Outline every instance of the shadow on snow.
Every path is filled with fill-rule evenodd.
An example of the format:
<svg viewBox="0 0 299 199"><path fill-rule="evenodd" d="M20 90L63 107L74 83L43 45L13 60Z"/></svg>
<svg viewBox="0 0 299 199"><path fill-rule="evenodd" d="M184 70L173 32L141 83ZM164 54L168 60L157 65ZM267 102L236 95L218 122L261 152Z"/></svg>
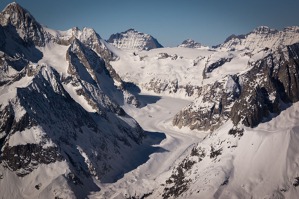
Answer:
<svg viewBox="0 0 299 199"><path fill-rule="evenodd" d="M145 138L143 142L143 143L138 146L134 146L129 152L128 150L129 154L123 159L117 160L116 164L118 164L119 169L115 169L115 172L112 173L104 176L101 180L102 183L113 183L120 179L124 177L125 174L135 169L145 163L149 160L151 155L155 153L163 153L168 151L158 146L153 146L155 145L159 145L166 137L164 133L158 132L145 132L146 137Z"/></svg>

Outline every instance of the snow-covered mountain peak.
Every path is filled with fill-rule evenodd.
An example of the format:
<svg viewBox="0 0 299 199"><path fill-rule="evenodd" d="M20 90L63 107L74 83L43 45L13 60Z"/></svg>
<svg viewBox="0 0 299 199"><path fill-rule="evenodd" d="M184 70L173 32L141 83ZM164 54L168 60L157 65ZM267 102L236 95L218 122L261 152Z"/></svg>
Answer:
<svg viewBox="0 0 299 199"><path fill-rule="evenodd" d="M116 47L121 49L132 50L148 50L156 48L160 48L163 47L155 38L148 34L140 32L136 30L131 28L123 32L114 34L113 33L107 41L109 43L110 43Z"/></svg>
<svg viewBox="0 0 299 199"><path fill-rule="evenodd" d="M178 47L193 48L200 48L202 47L201 43L199 43L191 39L187 39L183 41L182 44L181 43Z"/></svg>
<svg viewBox="0 0 299 199"><path fill-rule="evenodd" d="M75 36L77 38L84 37L86 39L91 36L97 35L97 34L94 29L86 27L85 26L82 30L77 27L74 27L67 32L71 33L71 36ZM98 34L99 38L101 37Z"/></svg>
<svg viewBox="0 0 299 199"><path fill-rule="evenodd" d="M34 17L25 9L15 2L8 4L3 10L1 13L0 18L1 19L0 21L2 26L8 25L10 23L15 26L18 25L18 26L23 25L20 23L26 23L26 21L32 21L32 23L37 23Z"/></svg>
<svg viewBox="0 0 299 199"><path fill-rule="evenodd" d="M91 45L94 40L100 40L102 39L100 35L96 33L94 29L85 27L81 30L79 29L75 29L77 30L73 31L73 35L81 41L88 41L89 43L89 45L90 43Z"/></svg>
<svg viewBox="0 0 299 199"><path fill-rule="evenodd" d="M15 31L9 26L14 26L19 35L24 41L29 43L33 43L38 46L43 46L44 44L44 37L41 26L29 12L18 4L14 2L6 6L4 10L0 13L0 25L5 26L11 29L10 31L12 35Z"/></svg>
<svg viewBox="0 0 299 199"><path fill-rule="evenodd" d="M253 33L260 34L274 34L278 32L278 30L269 28L268 26L260 26L256 28L253 30Z"/></svg>

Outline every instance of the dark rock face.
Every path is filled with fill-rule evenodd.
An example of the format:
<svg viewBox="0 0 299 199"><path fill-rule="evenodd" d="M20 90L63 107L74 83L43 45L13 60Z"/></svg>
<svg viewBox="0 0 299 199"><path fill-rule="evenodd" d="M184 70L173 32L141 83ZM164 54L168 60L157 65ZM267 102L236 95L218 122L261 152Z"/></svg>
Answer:
<svg viewBox="0 0 299 199"><path fill-rule="evenodd" d="M9 105L2 109L0 113L1 117L0 118L0 130L1 132L5 132L5 134L8 134L9 132L12 128L12 127L14 120L14 113L13 108L11 104L9 104ZM3 137L1 140L3 139L4 141Z"/></svg>
<svg viewBox="0 0 299 199"><path fill-rule="evenodd" d="M21 34L20 35L24 37L22 38L25 42L33 44L36 46L44 46L45 44L45 40L42 29L41 24L37 23L33 16L26 10L17 4L15 3L11 3L5 8L3 12L0 13L0 24L3 26L12 26L16 28Z"/></svg>
<svg viewBox="0 0 299 199"><path fill-rule="evenodd" d="M15 69L15 70L20 71L30 62L28 61L35 62L36 62L42 58L42 53L36 48L34 44L30 39L24 40L20 37L15 27L11 25L7 26L2 26L0 23L0 51L5 52L2 56L4 59L0 62L4 62L2 67L9 65L10 66Z"/></svg>
<svg viewBox="0 0 299 199"><path fill-rule="evenodd" d="M63 159L58 150L56 147L52 147L44 148L40 145L32 144L27 144L25 145L19 145L11 147L9 146L5 146L3 152L1 159L1 162L6 162L5 166L13 171L16 171L17 175L21 176L21 177L26 175L28 174L38 167L38 165L43 164L48 164L53 163L57 161L62 161Z"/></svg>
<svg viewBox="0 0 299 199"><path fill-rule="evenodd" d="M248 81L242 86L242 93L240 97L233 106L231 115L234 125L241 121L247 126L253 127L260 123L263 119L268 117L272 114L279 114L285 105L299 101L298 83L299 71L299 61L298 59L299 47L298 43L293 45L289 46L283 50L285 52L276 52L259 61L252 70L245 74L243 78ZM249 82L250 78L254 78L255 82L259 82L258 86ZM245 104L246 95L250 97Z"/></svg>
<svg viewBox="0 0 299 199"><path fill-rule="evenodd" d="M208 73L210 73L217 68L218 68L226 63L231 61L233 59L231 58L222 58L217 61L209 65L205 66L205 68L203 72L204 79L206 76L207 78Z"/></svg>
<svg viewBox="0 0 299 199"><path fill-rule="evenodd" d="M298 90L299 80L298 81L299 73L299 44L294 44L272 53L253 64L252 69L245 73L240 75L230 76L226 78L227 83L221 82L215 82L214 84L203 87L200 96L197 100L177 114L173 120L173 124L180 127L184 126L188 126L192 129L207 130L213 130L229 119L233 121L234 125L241 123L246 126L253 127L266 120L278 114L289 104L299 101L299 94Z"/></svg>
<svg viewBox="0 0 299 199"><path fill-rule="evenodd" d="M229 113L229 109L225 105L232 100L230 95L226 93L224 89L217 89L223 87L223 83L216 82L212 85L209 85L201 89L200 97L198 98L192 103L177 114L176 115L173 120L173 124L179 127L188 126L192 129L207 130L213 130L217 128L222 125L222 121L227 119ZM215 91L217 92L210 92Z"/></svg>

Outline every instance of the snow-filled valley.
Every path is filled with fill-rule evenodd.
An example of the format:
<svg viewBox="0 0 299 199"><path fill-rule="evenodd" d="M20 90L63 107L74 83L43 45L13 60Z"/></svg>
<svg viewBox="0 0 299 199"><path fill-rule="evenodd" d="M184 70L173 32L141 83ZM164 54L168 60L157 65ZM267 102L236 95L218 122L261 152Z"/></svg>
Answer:
<svg viewBox="0 0 299 199"><path fill-rule="evenodd" d="M167 181L180 162L187 158L198 161L198 157L192 157L191 153L194 148L206 149L207 157L200 161L195 163L187 173L186 178L191 179L188 190L175 198L289 198L295 198L299 195L297 187L299 166L299 150L297 146L298 141L299 103L295 104L270 121L259 125L257 128L245 128L242 136L236 136L228 133L233 124L227 123L221 128L213 133L191 131L187 128L179 129L171 125L171 119L178 110L190 102L169 97L142 95L143 101L149 103L141 109L131 108L124 109L134 117L147 132L147 138L145 142L152 143L155 148L146 162L126 174L116 182L100 184L101 191L88 196L91 198L128 198L132 197L141 198L162 198ZM217 150L221 149L222 153L217 157L211 157L210 146L214 146ZM140 153L145 150L141 146ZM131 156L138 157L137 153Z"/></svg>
<svg viewBox="0 0 299 199"><path fill-rule="evenodd" d="M154 37L132 29L112 35L107 42L91 28L74 28L64 31L53 30L39 24L30 13L16 3L10 3L0 14L0 198L81 198L106 199L229 198L299 198L299 36L298 27L288 27L279 31L262 26L245 35L231 36L222 44L214 47L208 47L189 39L177 47L162 47Z"/></svg>
<svg viewBox="0 0 299 199"><path fill-rule="evenodd" d="M151 151L149 159L143 164L139 166L135 169L125 174L123 178L114 183L106 184L101 185L102 191L90 196L92 198L123 198L126 196L140 196L151 193L165 182L166 177L170 172L174 164L179 161L190 147L202 139L207 134L200 132L192 132L187 129L179 129L171 125L171 119L178 110L189 103L189 101L167 97L143 94L139 99L147 105L140 109L128 107L124 109L139 122L143 129L147 131L147 137L144 142L152 143L154 150ZM141 148L139 152L145 150ZM132 156L135 160L134 152Z"/></svg>

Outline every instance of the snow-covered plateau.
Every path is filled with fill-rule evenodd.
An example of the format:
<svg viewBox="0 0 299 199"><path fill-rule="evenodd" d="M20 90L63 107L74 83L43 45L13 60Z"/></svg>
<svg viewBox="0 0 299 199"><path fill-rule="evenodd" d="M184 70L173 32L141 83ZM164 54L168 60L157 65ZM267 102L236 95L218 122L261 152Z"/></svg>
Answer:
<svg viewBox="0 0 299 199"><path fill-rule="evenodd" d="M288 27L280 31L264 26L259 27L247 34L229 36L224 43L214 47L208 47L189 39L177 47L170 48L164 47L152 36L132 29L112 35L107 42L91 28L74 28L64 31L54 30L40 25L29 12L16 3L10 3L0 14L0 198L79 198L106 199L229 198L299 198L299 31L299 27Z"/></svg>

